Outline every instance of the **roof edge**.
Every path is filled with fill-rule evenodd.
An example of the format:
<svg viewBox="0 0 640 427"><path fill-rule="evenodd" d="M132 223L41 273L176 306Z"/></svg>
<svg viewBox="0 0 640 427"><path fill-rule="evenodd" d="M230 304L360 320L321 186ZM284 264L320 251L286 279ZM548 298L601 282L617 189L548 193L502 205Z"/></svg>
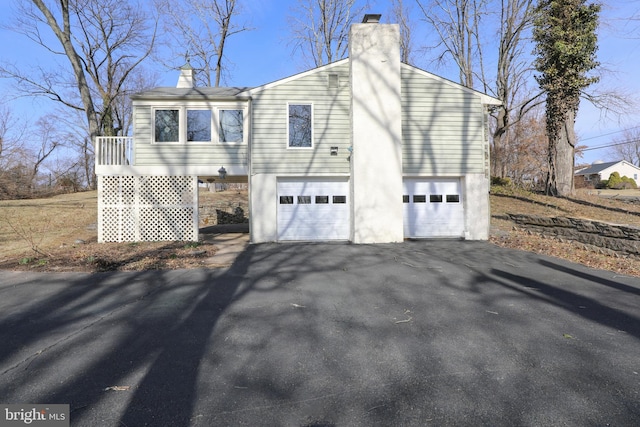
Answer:
<svg viewBox="0 0 640 427"><path fill-rule="evenodd" d="M349 58L343 58L343 59L308 70L268 83L252 88L238 94L239 95L247 96L251 96L256 93L263 91L263 90L272 88L286 83L315 73L324 71L343 64L349 61Z"/></svg>
<svg viewBox="0 0 640 427"><path fill-rule="evenodd" d="M463 90L474 95L479 96L483 105L494 106L500 106L504 103L499 99L491 96L483 92L470 88L446 78L442 77L420 68L406 63L401 63L401 67L402 67L414 70L426 76L434 79L446 84Z"/></svg>

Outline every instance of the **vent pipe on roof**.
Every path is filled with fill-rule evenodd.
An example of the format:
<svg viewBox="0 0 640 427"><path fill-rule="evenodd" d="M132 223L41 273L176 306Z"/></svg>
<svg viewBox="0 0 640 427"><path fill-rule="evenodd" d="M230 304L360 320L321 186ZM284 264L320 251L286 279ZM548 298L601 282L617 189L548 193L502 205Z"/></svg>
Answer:
<svg viewBox="0 0 640 427"><path fill-rule="evenodd" d="M365 14L363 19L362 23L379 23L381 18L381 14Z"/></svg>
<svg viewBox="0 0 640 427"><path fill-rule="evenodd" d="M193 88L194 86L193 72L193 68L188 62L180 68L180 75L177 84L176 88Z"/></svg>

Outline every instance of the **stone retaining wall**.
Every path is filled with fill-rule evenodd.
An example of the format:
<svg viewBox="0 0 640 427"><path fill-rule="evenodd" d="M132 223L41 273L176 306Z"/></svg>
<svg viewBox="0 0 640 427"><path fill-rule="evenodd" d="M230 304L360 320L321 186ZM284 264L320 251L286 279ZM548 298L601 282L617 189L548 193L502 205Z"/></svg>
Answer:
<svg viewBox="0 0 640 427"><path fill-rule="evenodd" d="M198 215L200 227L225 224L236 224L247 223L249 222L248 213L248 204L236 204L235 206L229 205L225 206L217 205L200 205Z"/></svg>
<svg viewBox="0 0 640 427"><path fill-rule="evenodd" d="M522 228L542 235L551 236L577 242L594 247L601 248L619 255L625 255L640 256L640 228L624 225L618 225L576 218L558 217L550 217L522 214L508 214L509 218Z"/></svg>

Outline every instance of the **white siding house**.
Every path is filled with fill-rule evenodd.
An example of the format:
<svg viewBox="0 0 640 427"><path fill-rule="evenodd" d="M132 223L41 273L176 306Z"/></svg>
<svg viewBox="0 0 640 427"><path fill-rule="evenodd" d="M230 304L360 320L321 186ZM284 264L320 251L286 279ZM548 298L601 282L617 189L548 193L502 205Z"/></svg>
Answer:
<svg viewBox="0 0 640 427"><path fill-rule="evenodd" d="M398 25L392 24L364 23L351 26L349 58L255 88L195 88L189 66L183 67L178 87L149 90L133 97L134 138L100 138L97 142L96 170L99 187L99 241L162 240L197 240L197 180L218 181L220 172L226 172L225 181L249 182L250 233L252 242L311 240L342 240L357 243L397 242L407 238L443 237L482 240L489 236L489 196L487 117L488 109L501 101L400 62Z"/></svg>
<svg viewBox="0 0 640 427"><path fill-rule="evenodd" d="M636 166L629 162L622 160L621 161L607 162L595 162L590 166L579 170L575 173L576 177L582 177L585 183L595 185L597 185L600 181L609 179L611 174L617 171L621 177L625 176L634 179L638 184L638 179L640 176L640 167Z"/></svg>

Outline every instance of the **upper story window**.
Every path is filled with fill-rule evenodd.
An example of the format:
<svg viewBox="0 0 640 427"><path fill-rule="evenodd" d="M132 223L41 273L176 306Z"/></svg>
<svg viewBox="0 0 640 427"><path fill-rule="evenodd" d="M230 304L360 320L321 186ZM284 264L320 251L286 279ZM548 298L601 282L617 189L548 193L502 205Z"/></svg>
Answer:
<svg viewBox="0 0 640 427"><path fill-rule="evenodd" d="M222 143L239 143L244 141L244 119L243 121L244 110L238 109L219 109L219 141Z"/></svg>
<svg viewBox="0 0 640 427"><path fill-rule="evenodd" d="M163 110L155 110L155 142L179 142L179 110L161 109Z"/></svg>
<svg viewBox="0 0 640 427"><path fill-rule="evenodd" d="M211 110L191 110L187 109L187 141L211 142L211 132L212 114Z"/></svg>
<svg viewBox="0 0 640 427"><path fill-rule="evenodd" d="M153 139L154 143L174 143L178 144L191 143L246 143L245 117L246 111L242 104L230 104L228 109L222 106L188 108L184 106L176 107L159 107L153 109L153 126L154 134Z"/></svg>
<svg viewBox="0 0 640 427"><path fill-rule="evenodd" d="M313 110L311 104L288 104L288 148L311 148L313 145L313 126L312 122Z"/></svg>

